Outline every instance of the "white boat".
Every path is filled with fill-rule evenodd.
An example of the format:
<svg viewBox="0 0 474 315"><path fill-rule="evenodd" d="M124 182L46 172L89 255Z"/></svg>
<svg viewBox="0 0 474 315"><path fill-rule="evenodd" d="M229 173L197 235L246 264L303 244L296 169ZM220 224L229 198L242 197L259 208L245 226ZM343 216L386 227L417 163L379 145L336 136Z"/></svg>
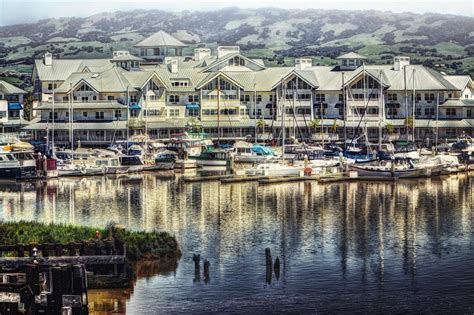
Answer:
<svg viewBox="0 0 474 315"><path fill-rule="evenodd" d="M174 165L174 168L180 170L190 169L194 169L198 167L196 160L186 159L177 159Z"/></svg>
<svg viewBox="0 0 474 315"><path fill-rule="evenodd" d="M252 168L245 170L245 175L256 176L303 176L304 168L299 166L294 166L284 165L276 163L262 163Z"/></svg>
<svg viewBox="0 0 474 315"><path fill-rule="evenodd" d="M189 156L189 159L193 159L196 160L198 166L203 167L209 167L207 166L215 167L213 166L226 167L230 162L230 152L220 149L215 150L209 150L201 152L201 154L196 156Z"/></svg>
<svg viewBox="0 0 474 315"><path fill-rule="evenodd" d="M256 145L247 142L241 141L237 141L234 146L234 152L231 153L233 158L235 162L246 163L254 163L271 160L275 158L274 152L269 148L264 146Z"/></svg>
<svg viewBox="0 0 474 315"><path fill-rule="evenodd" d="M130 172L130 166L125 165L121 165L120 160L118 157L97 157L99 158L95 158L95 165L96 167L105 168L105 173L108 174L122 174Z"/></svg>
<svg viewBox="0 0 474 315"><path fill-rule="evenodd" d="M390 163L383 165L367 165L353 164L349 164L349 170L357 172L358 176L376 177L399 178L409 178L421 176L426 175L430 175L422 168L414 167L406 165L398 165L393 168L393 172Z"/></svg>

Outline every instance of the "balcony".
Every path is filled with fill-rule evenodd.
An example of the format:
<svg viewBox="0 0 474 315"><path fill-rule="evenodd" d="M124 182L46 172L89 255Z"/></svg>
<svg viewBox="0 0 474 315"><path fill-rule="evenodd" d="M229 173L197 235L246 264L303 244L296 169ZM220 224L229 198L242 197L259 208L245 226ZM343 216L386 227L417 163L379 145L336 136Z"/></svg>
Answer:
<svg viewBox="0 0 474 315"><path fill-rule="evenodd" d="M145 122L142 118L134 117L132 118L130 118L128 122L128 127L132 129L140 129L145 127Z"/></svg>

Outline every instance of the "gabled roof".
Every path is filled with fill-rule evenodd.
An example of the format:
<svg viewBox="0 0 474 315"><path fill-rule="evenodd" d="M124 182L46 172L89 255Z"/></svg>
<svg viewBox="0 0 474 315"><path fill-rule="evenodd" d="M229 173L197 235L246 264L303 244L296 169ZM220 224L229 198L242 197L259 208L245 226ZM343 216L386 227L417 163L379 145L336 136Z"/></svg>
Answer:
<svg viewBox="0 0 474 315"><path fill-rule="evenodd" d="M227 80L231 82L240 88L244 89L244 86L239 82L235 80L224 72L212 72L203 79L195 88L198 89L202 88L203 86L211 81L216 78L221 76L225 78Z"/></svg>
<svg viewBox="0 0 474 315"><path fill-rule="evenodd" d="M314 71L308 70L293 70L288 72L285 76L276 81L272 87L273 90L275 88L280 84L281 80L284 80L294 75L305 81L307 83L313 88L315 88L319 86L319 84L315 74Z"/></svg>
<svg viewBox="0 0 474 315"><path fill-rule="evenodd" d="M448 100L441 104L440 105L440 106L447 107L474 107L474 99L448 99Z"/></svg>
<svg viewBox="0 0 474 315"><path fill-rule="evenodd" d="M266 67L258 60L254 60L242 55L243 54L237 53L230 53L232 54L228 54L221 58L217 59L211 63L206 66L202 71L204 71L204 72L208 71L217 65L226 62L230 59L236 57L242 58L243 59L255 65L261 69L263 69Z"/></svg>
<svg viewBox="0 0 474 315"><path fill-rule="evenodd" d="M338 59L368 59L367 57L354 52L351 52L344 54L337 57L335 58Z"/></svg>
<svg viewBox="0 0 474 315"><path fill-rule="evenodd" d="M163 31L159 31L155 33L136 44L135 47L186 47L187 45L183 43L171 35Z"/></svg>
<svg viewBox="0 0 474 315"><path fill-rule="evenodd" d="M3 80L0 80L0 92L2 92L5 94L26 94L27 92L22 89L15 86Z"/></svg>
<svg viewBox="0 0 474 315"><path fill-rule="evenodd" d="M472 84L472 80L470 76L468 75L445 75L444 78L457 88L460 91L464 90L468 84Z"/></svg>
<svg viewBox="0 0 474 315"><path fill-rule="evenodd" d="M101 72L102 71L111 66L110 59L52 59L52 65L45 65L41 59L37 59L39 60L35 60L35 68L39 79L43 81L63 81L67 79L72 73L76 72L80 72L87 68L91 72L100 68Z"/></svg>
<svg viewBox="0 0 474 315"><path fill-rule="evenodd" d="M365 73L367 75L371 77L378 82L382 84L382 86L386 87L390 86L389 81L385 74L382 70L378 69L374 69L362 67L360 67L354 71L347 77L345 77L345 86L349 85L350 84L361 75Z"/></svg>

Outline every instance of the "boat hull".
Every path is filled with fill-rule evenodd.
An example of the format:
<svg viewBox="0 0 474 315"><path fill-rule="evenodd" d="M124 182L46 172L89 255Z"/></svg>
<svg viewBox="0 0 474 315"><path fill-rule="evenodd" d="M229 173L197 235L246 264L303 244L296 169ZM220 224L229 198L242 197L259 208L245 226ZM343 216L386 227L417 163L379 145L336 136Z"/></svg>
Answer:
<svg viewBox="0 0 474 315"><path fill-rule="evenodd" d="M20 166L16 167L4 167L0 168L0 179L32 179L37 177L36 168L35 166Z"/></svg>
<svg viewBox="0 0 474 315"><path fill-rule="evenodd" d="M396 170L393 172L390 170L385 170L374 167L373 168L369 167L364 167L352 165L348 165L351 171L357 171L359 176L371 177L402 178L410 178L419 177L425 175L422 169L417 168L413 169L401 170Z"/></svg>

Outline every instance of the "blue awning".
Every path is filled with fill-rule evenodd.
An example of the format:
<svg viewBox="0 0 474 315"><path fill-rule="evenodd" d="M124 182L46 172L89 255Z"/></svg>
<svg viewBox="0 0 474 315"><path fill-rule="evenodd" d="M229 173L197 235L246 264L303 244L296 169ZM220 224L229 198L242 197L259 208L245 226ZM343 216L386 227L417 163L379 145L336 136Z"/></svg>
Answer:
<svg viewBox="0 0 474 315"><path fill-rule="evenodd" d="M8 110L22 110L23 108L22 104L20 103L8 103Z"/></svg>
<svg viewBox="0 0 474 315"><path fill-rule="evenodd" d="M190 104L186 104L186 109L199 109L200 107L200 105L195 103L188 103Z"/></svg>
<svg viewBox="0 0 474 315"><path fill-rule="evenodd" d="M133 110L140 110L141 108L141 106L137 103L130 103L129 108Z"/></svg>

